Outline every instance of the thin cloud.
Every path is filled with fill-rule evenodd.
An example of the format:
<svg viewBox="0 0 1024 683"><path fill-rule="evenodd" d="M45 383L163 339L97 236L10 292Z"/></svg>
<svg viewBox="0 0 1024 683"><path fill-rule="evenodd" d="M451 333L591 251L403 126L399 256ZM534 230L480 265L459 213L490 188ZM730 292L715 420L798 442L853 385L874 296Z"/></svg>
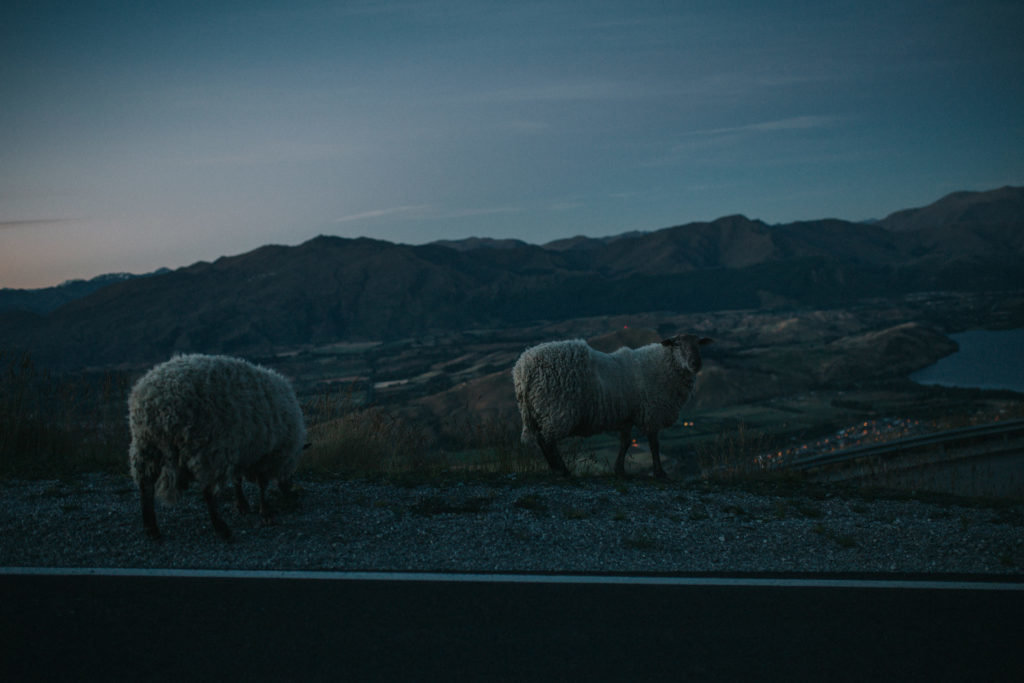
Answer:
<svg viewBox="0 0 1024 683"><path fill-rule="evenodd" d="M421 214L426 210L430 208L429 205L404 205L399 206L366 211L337 218L333 222L337 224L374 219L391 216L398 216L412 214Z"/></svg>
<svg viewBox="0 0 1024 683"><path fill-rule="evenodd" d="M739 126L698 130L687 133L688 136L712 136L750 132L766 132L813 129L831 126L838 121L838 117L806 115L777 120L761 122Z"/></svg>
<svg viewBox="0 0 1024 683"><path fill-rule="evenodd" d="M366 211L337 218L333 222L337 224L391 217L406 220L445 220L522 212L523 208L510 206L446 209L434 207L427 205L405 205Z"/></svg>
<svg viewBox="0 0 1024 683"><path fill-rule="evenodd" d="M681 162L693 160L695 154L699 154L702 163L714 163L714 154L718 151L749 143L751 136L765 136L776 133L817 130L831 127L841 121L840 117L828 116L805 115L735 126L695 130L682 133L677 142L671 146L664 155L641 163L642 166L653 167L675 165ZM736 159L730 158L723 163L738 164ZM792 162L792 155L786 155L786 162ZM744 165L750 165L748 160Z"/></svg>

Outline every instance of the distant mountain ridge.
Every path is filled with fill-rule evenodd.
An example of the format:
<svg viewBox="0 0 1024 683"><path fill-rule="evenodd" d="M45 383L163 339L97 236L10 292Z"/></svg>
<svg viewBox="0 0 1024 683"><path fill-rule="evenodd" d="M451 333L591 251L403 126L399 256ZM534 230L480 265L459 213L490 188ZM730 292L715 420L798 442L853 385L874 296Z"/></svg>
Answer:
<svg viewBox="0 0 1024 683"><path fill-rule="evenodd" d="M178 351L222 352L261 357L303 344L407 338L451 330L490 328L585 316L652 311L693 312L746 308L840 305L860 299L934 290L996 290L1024 288L1024 188L1003 188L986 193L956 193L926 207L895 213L873 225L832 219L771 225L739 215L652 231L601 238L574 238L540 246L513 240L478 239L413 246L365 238L318 237L294 247L270 246L144 278L134 278L107 285L44 314L0 313L0 348L29 349L40 361L59 367L151 363Z"/></svg>
<svg viewBox="0 0 1024 683"><path fill-rule="evenodd" d="M483 248L502 249L513 249L528 245L524 241L516 239L499 239L489 238L471 237L459 240L438 240L430 243L434 245L448 247L460 251L466 251Z"/></svg>
<svg viewBox="0 0 1024 683"><path fill-rule="evenodd" d="M908 230L941 229L956 225L984 227L1020 225L1021 217L1024 213L1024 192L1021 188L1006 186L989 192L954 192L925 207L898 211L879 221L879 225L887 229L899 232Z"/></svg>
<svg viewBox="0 0 1024 683"><path fill-rule="evenodd" d="M153 272L141 275L129 273L113 273L100 275L93 278L68 280L56 286L42 288L26 289L0 288L0 311L22 311L40 314L46 314L73 300L80 298L114 283L139 277L170 272L166 267Z"/></svg>

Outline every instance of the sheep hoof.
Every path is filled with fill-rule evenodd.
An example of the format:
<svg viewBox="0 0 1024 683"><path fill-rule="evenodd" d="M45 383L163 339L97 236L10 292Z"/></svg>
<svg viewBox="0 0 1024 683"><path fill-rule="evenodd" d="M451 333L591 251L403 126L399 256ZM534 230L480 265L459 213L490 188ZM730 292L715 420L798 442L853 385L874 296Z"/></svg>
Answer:
<svg viewBox="0 0 1024 683"><path fill-rule="evenodd" d="M655 470L654 473L654 478L665 481L671 480L667 474L664 470Z"/></svg>
<svg viewBox="0 0 1024 683"><path fill-rule="evenodd" d="M161 541L162 537L161 533L158 528L154 527L146 527L145 532L147 536L151 539L155 541Z"/></svg>

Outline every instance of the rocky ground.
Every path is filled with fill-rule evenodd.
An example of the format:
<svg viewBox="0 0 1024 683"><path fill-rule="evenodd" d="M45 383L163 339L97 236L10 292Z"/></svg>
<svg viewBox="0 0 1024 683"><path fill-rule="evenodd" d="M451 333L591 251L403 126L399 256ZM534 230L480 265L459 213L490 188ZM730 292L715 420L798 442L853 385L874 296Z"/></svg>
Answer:
<svg viewBox="0 0 1024 683"><path fill-rule="evenodd" d="M67 481L0 481L0 566L316 570L567 572L838 572L1021 575L1024 571L1024 504L875 496L803 484L729 486L584 477L566 481L531 475L502 475L483 480L450 478L414 481L339 479L301 480L295 498L271 497L277 509L275 524L261 525L256 515L241 516L225 498L224 517L235 533L227 543L213 533L200 494L193 488L173 507L157 506L163 540L153 542L143 534L137 493L127 476L88 473Z"/></svg>

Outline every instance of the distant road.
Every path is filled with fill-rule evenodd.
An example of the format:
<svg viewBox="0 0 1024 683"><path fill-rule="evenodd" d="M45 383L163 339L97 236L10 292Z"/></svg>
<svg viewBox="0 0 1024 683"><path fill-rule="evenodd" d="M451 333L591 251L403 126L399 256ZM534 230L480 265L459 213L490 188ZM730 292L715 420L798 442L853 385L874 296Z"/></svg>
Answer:
<svg viewBox="0 0 1024 683"><path fill-rule="evenodd" d="M7 681L51 680L88 681L619 681L1019 681L1024 665L1020 623L1024 615L1024 582L853 581L758 579L498 576L187 572L26 573L0 568L0 679Z"/></svg>
<svg viewBox="0 0 1024 683"><path fill-rule="evenodd" d="M1009 420L1001 422L966 427L851 448L795 460L788 467L807 472L811 477L828 481L856 480L861 483L893 488L923 490L968 496L1024 498L1024 420Z"/></svg>

